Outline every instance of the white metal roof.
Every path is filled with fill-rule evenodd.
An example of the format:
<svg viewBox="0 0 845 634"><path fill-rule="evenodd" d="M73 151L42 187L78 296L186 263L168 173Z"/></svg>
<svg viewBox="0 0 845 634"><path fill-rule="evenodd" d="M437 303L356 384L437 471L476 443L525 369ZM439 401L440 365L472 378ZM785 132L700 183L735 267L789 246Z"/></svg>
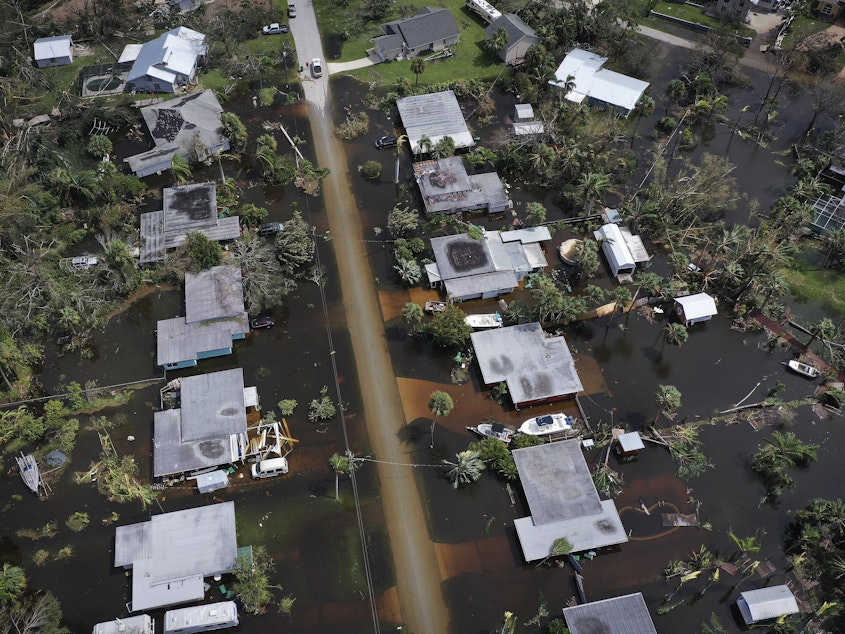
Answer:
<svg viewBox="0 0 845 634"><path fill-rule="evenodd" d="M621 596L570 607L562 609L567 626L572 634L658 634L656 630L642 594L638 592L633 594Z"/></svg>
<svg viewBox="0 0 845 634"><path fill-rule="evenodd" d="M450 90L431 94L417 95L397 99L397 107L402 123L406 130L412 152L416 154L420 152L420 138L427 136L433 146L445 136L450 136L455 143L456 148L472 147L475 143L466 123L454 92Z"/></svg>
<svg viewBox="0 0 845 634"><path fill-rule="evenodd" d="M71 35L61 35L50 37L40 38L35 41L33 46L34 56L35 60L51 59L58 58L71 57L73 44Z"/></svg>
<svg viewBox="0 0 845 634"><path fill-rule="evenodd" d="M547 226L537 226L516 230L499 232L502 242L511 242L517 240L524 244L536 243L551 240L551 235Z"/></svg>
<svg viewBox="0 0 845 634"><path fill-rule="evenodd" d="M602 249L611 264L614 271L624 267L636 267L636 262L617 224L609 223L604 225L598 230L594 232L595 239L601 243Z"/></svg>
<svg viewBox="0 0 845 634"><path fill-rule="evenodd" d="M238 622L238 614L236 605L234 601L226 601L209 604L205 604L167 611L164 616L164 633L179 632L183 630L196 631L217 629L236 626Z"/></svg>
<svg viewBox="0 0 845 634"><path fill-rule="evenodd" d="M564 96L567 100L580 103L587 97L616 106L630 113L650 83L602 68L607 58L576 48L565 57L555 73L555 80L548 82L562 88L569 77L573 77L574 87Z"/></svg>
<svg viewBox="0 0 845 634"><path fill-rule="evenodd" d="M133 62L137 59L143 44L131 44L126 45L123 50L118 60L118 63Z"/></svg>
<svg viewBox="0 0 845 634"><path fill-rule="evenodd" d="M117 618L110 621L99 623L94 626L91 634L154 634L154 621L148 614L138 614L140 615Z"/></svg>
<svg viewBox="0 0 845 634"><path fill-rule="evenodd" d="M636 431L626 433L622 434L617 438L623 451L624 452L635 451L644 449L644 444L638 432Z"/></svg>
<svg viewBox="0 0 845 634"><path fill-rule="evenodd" d="M689 321L712 316L717 315L717 310L714 298L705 293L700 293L674 298L674 301L682 306L685 320Z"/></svg>
<svg viewBox="0 0 845 634"><path fill-rule="evenodd" d="M515 118L518 120L526 121L534 119L534 113L533 108L531 104L515 104Z"/></svg>
<svg viewBox="0 0 845 634"><path fill-rule="evenodd" d="M204 43L205 35L186 27L178 27L142 45L127 78L130 82L141 77L148 75L163 79L169 82L174 81L177 75L190 76L195 69L198 57L205 54L207 48Z"/></svg>
<svg viewBox="0 0 845 634"><path fill-rule="evenodd" d="M786 585L779 585L741 593L740 598L737 602L737 606L746 624L750 624L771 619L790 614L798 613L799 609L795 597Z"/></svg>

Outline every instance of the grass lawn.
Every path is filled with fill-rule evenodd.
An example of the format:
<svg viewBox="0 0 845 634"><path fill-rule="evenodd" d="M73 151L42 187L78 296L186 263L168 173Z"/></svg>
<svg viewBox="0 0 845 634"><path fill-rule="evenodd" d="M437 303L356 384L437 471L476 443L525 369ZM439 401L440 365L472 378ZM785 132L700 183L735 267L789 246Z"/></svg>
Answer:
<svg viewBox="0 0 845 634"><path fill-rule="evenodd" d="M660 13L714 28L720 28L720 23L718 19L708 16L699 8L691 5L677 3L664 0L659 0L653 8L655 12ZM643 23L653 28L664 29L667 25L672 23L650 15L649 17L643 19ZM738 35L746 37L753 37L756 33L753 29L744 26L740 26L732 29L732 32Z"/></svg>
<svg viewBox="0 0 845 634"><path fill-rule="evenodd" d="M798 16L792 23L784 39L782 46L784 50L790 50L797 44L808 37L820 32L831 26L830 22L818 20L803 16Z"/></svg>
<svg viewBox="0 0 845 634"><path fill-rule="evenodd" d="M822 247L815 245L804 245L789 267L781 271L781 275L789 283L792 294L800 301L818 303L837 315L845 315L845 278L840 271L833 269L818 269L819 264L824 258L824 254L817 253L817 249Z"/></svg>
<svg viewBox="0 0 845 634"><path fill-rule="evenodd" d="M408 15L425 6L445 7L450 10L460 30L460 40L457 46L453 47L454 57L429 62L424 73L419 76L420 85L440 83L459 78L471 78L486 79L495 78L503 69L502 61L492 59L481 49L481 43L485 40L484 25L480 19L466 10L464 0L440 0L434 3L423 0L412 0L404 7L412 7ZM377 23L363 21L355 16L360 14L361 0L350 0L348 7L343 11L338 11L335 0L314 0L314 6L324 38L342 42L340 56L328 61L349 61L365 57L367 50L373 47L371 39L381 34ZM413 84L417 79L410 70L410 60L405 61L384 63L350 72L351 75L370 80L376 75L383 84L392 84L401 76L407 77ZM390 14L378 22L383 23L403 16ZM344 33L348 34L344 41L340 36Z"/></svg>

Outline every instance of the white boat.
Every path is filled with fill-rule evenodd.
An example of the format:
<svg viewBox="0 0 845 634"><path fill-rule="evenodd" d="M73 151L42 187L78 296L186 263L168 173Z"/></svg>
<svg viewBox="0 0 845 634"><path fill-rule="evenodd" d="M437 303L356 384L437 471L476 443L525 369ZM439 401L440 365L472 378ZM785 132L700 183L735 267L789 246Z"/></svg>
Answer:
<svg viewBox="0 0 845 634"><path fill-rule="evenodd" d="M21 453L21 456L16 458L20 471L21 477L27 487L35 493L39 495L42 482L39 467L33 455L29 454L25 455Z"/></svg>
<svg viewBox="0 0 845 634"><path fill-rule="evenodd" d="M498 439L505 443L509 443L516 432L512 429L506 427L499 423L482 423L474 427L467 427L466 429L475 433L483 437L488 437Z"/></svg>
<svg viewBox="0 0 845 634"><path fill-rule="evenodd" d="M584 241L580 239L574 238L565 241L559 246L558 251L560 257L563 262L570 265L576 265L577 249Z"/></svg>
<svg viewBox="0 0 845 634"><path fill-rule="evenodd" d="M572 429L575 418L561 413L539 416L526 420L519 428L519 432L529 435L543 435L568 431Z"/></svg>
<svg viewBox="0 0 845 634"><path fill-rule="evenodd" d="M503 321L501 315L498 313L491 313L489 314L481 314L467 315L465 318L466 323L472 327L477 329L492 328L498 328L503 326Z"/></svg>
<svg viewBox="0 0 845 634"><path fill-rule="evenodd" d="M789 360L786 364L791 370L808 378L812 379L818 377L821 373L818 369L810 365L794 360Z"/></svg>

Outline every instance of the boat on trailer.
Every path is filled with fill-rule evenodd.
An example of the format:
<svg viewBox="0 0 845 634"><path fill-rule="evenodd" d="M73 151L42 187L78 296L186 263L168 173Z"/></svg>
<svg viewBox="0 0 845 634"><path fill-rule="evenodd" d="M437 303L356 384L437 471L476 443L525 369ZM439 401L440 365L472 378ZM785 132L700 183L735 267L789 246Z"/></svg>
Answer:
<svg viewBox="0 0 845 634"><path fill-rule="evenodd" d="M37 462L33 455L20 453L22 454L16 458L20 471L21 478L28 488L38 495L40 495L43 487L43 483Z"/></svg>
<svg viewBox="0 0 845 634"><path fill-rule="evenodd" d="M788 368L801 375L811 379L817 378L822 373L818 369L808 364L803 363L796 360L789 360L786 364Z"/></svg>
<svg viewBox="0 0 845 634"><path fill-rule="evenodd" d="M467 427L466 429L475 433L480 436L494 438L508 444L517 431L506 427L500 423L482 423L474 427Z"/></svg>
<svg viewBox="0 0 845 634"><path fill-rule="evenodd" d="M573 417L562 413L554 413L556 414L543 415L528 419L519 428L519 432L529 435L544 435L568 431L572 430L575 420Z"/></svg>
<svg viewBox="0 0 845 634"><path fill-rule="evenodd" d="M501 315L498 313L481 314L467 315L465 318L465 322L475 329L498 328L503 327L503 321Z"/></svg>

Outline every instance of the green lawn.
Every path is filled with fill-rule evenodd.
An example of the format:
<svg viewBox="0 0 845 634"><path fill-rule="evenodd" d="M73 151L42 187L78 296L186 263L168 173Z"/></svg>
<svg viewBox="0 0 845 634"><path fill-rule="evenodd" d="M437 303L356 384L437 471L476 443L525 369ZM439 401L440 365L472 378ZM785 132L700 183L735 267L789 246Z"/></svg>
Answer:
<svg viewBox="0 0 845 634"><path fill-rule="evenodd" d="M720 28L720 23L718 19L708 16L699 8L691 5L677 3L666 0L659 0L653 8L655 12L660 13L714 28ZM654 28L662 29L666 27L669 22L653 16L643 19L643 23ZM746 37L753 37L756 33L752 28L741 26L733 29L733 33Z"/></svg>
<svg viewBox="0 0 845 634"><path fill-rule="evenodd" d="M503 69L502 61L491 59L480 47L485 38L483 21L466 10L464 0L439 0L433 3L422 0L410 0L405 6L408 16L423 6L442 7L449 8L460 29L460 42L453 49L455 54L453 58L429 62L424 73L419 76L420 85L440 83L459 78L473 78L486 79L495 78ZM335 0L314 0L314 4L323 37L327 40L342 41L341 55L328 61L349 61L365 57L367 50L373 47L371 39L380 35L378 24L403 16L390 14L377 23L363 21L355 16L360 14L361 0L351 0L344 11L339 11ZM410 70L410 61L384 63L350 72L354 76L371 79L376 75L383 84L392 84L401 76L406 77L413 83L417 80Z"/></svg>
<svg viewBox="0 0 845 634"><path fill-rule="evenodd" d="M783 50L790 50L797 44L808 37L822 31L831 26L830 22L818 20L803 16L798 16L792 23L784 39L782 46Z"/></svg>
<svg viewBox="0 0 845 634"><path fill-rule="evenodd" d="M815 245L803 245L788 269L779 272L789 284L791 292L799 301L817 303L823 306L831 312L840 315L845 315L845 278L840 271L833 269L818 269L819 264L824 258L824 254L816 252L819 247Z"/></svg>

